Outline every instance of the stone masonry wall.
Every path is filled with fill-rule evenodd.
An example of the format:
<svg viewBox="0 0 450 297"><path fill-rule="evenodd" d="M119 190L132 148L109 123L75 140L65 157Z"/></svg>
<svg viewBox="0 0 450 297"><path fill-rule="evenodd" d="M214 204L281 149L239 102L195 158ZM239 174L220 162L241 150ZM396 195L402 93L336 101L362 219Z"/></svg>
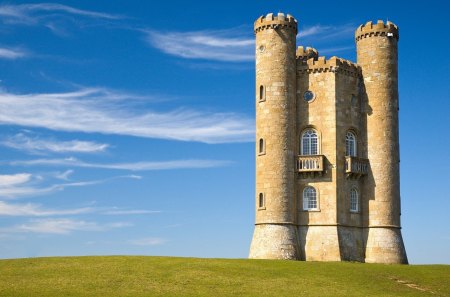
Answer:
<svg viewBox="0 0 450 297"><path fill-rule="evenodd" d="M296 200L294 147L295 137L295 95L296 91L295 68L295 48L297 29L297 21L290 16L268 14L266 17L262 17L255 22L256 44L256 135L257 139L256 154L256 226L250 252L250 258L299 259L296 223ZM260 206L259 195L264 196L264 205ZM260 140L263 140L263 149L260 148Z"/></svg>

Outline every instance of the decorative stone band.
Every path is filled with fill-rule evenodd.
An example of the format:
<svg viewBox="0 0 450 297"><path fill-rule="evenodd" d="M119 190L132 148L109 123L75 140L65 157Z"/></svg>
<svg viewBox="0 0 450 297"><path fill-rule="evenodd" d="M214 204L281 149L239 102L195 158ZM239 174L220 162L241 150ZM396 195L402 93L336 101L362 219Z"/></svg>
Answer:
<svg viewBox="0 0 450 297"><path fill-rule="evenodd" d="M257 222L259 223L255 223L255 225L290 225L304 227L325 226L337 226L342 227L363 228L383 228L398 229L402 229L401 226L393 225L387 225L359 226L343 224L336 223L332 224L298 224L290 222Z"/></svg>
<svg viewBox="0 0 450 297"><path fill-rule="evenodd" d="M257 222L259 223L255 223L255 225L289 225L298 226L298 224L291 222Z"/></svg>
<svg viewBox="0 0 450 297"><path fill-rule="evenodd" d="M254 24L254 32L255 34L262 30L269 29L285 28L289 28L295 31L295 34L297 34L297 22L294 17L288 14L286 16L282 13L278 13L278 15L274 17L273 13L270 13L265 16L262 16L257 19Z"/></svg>
<svg viewBox="0 0 450 297"><path fill-rule="evenodd" d="M355 32L355 43L364 38L376 36L385 36L393 38L399 39L399 30L397 26L391 22L387 20L386 25L382 20L378 20L378 21L375 25L371 20L364 25L360 25Z"/></svg>
<svg viewBox="0 0 450 297"><path fill-rule="evenodd" d="M362 77L362 71L360 66L349 61L344 59L338 58L334 56L327 60L323 55L317 59L311 58L305 61L306 60L297 59L297 72L299 75L304 74L314 73L321 72L332 72L342 74L349 76L358 77Z"/></svg>

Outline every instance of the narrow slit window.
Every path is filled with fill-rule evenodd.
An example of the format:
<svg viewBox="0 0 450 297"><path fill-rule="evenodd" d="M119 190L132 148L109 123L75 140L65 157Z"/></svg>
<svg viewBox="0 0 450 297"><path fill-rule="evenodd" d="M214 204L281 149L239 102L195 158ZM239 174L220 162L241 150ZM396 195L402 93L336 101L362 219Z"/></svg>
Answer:
<svg viewBox="0 0 450 297"><path fill-rule="evenodd" d="M264 195L263 193L259 193L259 208L264 208L265 206L265 202Z"/></svg>
<svg viewBox="0 0 450 297"><path fill-rule="evenodd" d="M261 101L265 100L265 89L263 85L261 85L259 89L259 100Z"/></svg>
<svg viewBox="0 0 450 297"><path fill-rule="evenodd" d="M259 141L259 154L264 154L265 152L265 145L264 140L262 137Z"/></svg>

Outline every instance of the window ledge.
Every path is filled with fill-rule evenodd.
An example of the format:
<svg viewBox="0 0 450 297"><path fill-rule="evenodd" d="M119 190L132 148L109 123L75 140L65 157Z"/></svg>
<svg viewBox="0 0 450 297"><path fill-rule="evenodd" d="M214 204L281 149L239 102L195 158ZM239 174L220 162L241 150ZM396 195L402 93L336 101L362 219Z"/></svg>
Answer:
<svg viewBox="0 0 450 297"><path fill-rule="evenodd" d="M301 211L306 212L319 212L322 210L318 209L304 209Z"/></svg>

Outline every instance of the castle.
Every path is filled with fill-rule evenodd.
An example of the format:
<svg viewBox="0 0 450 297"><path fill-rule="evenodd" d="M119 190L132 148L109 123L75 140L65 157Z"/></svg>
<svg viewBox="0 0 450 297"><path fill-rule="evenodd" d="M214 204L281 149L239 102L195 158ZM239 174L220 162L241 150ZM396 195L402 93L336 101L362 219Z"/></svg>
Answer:
<svg viewBox="0 0 450 297"><path fill-rule="evenodd" d="M256 39L256 224L250 250L250 258L281 259L316 261L356 261L372 263L408 263L401 233L400 212L398 102L398 84L397 45L399 37L398 27L390 22L367 23L358 27L355 33L357 52L357 64L334 56L328 60L312 48L296 47L297 22L293 16L280 13L263 15L255 21L254 28Z"/></svg>

